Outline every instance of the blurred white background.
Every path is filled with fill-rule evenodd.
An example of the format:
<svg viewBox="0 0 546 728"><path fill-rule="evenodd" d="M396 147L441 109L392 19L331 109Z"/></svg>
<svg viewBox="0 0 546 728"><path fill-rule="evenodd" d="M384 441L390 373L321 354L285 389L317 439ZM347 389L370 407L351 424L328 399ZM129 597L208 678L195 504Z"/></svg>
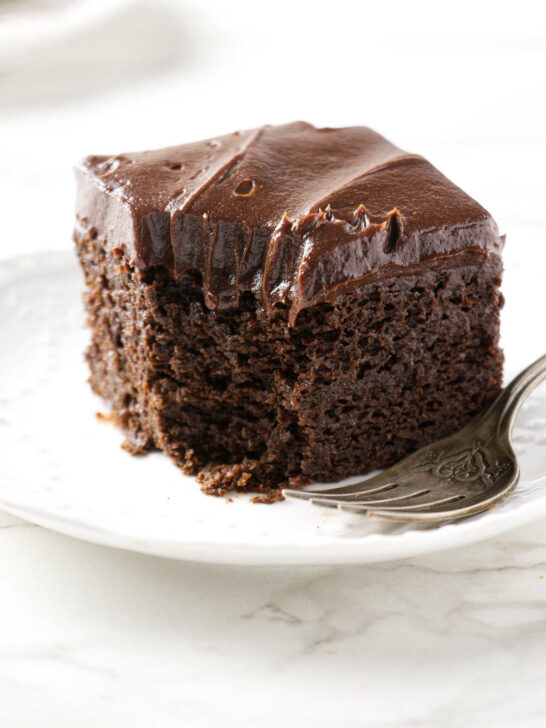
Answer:
<svg viewBox="0 0 546 728"><path fill-rule="evenodd" d="M87 153L114 153L171 145L259 125L303 119L318 125L368 124L408 151L421 153L492 212L506 236L503 329L509 375L546 350L546 334L543 320L546 259L546 3L542 0L450 3L423 1L181 0L0 0L0 259L46 249L70 249L74 209L73 165ZM36 528L25 531L17 520L0 513L2 541L0 552L0 724L7 728L121 726L333 726L544 726L544 661L544 523L512 537L422 562L337 571L227 571L157 560L80 543ZM339 653L328 649L328 636L339 633ZM280 684L288 701L283 713L274 686ZM295 705L304 717L300 723L290 709ZM392 660L384 650L391 635Z"/></svg>
<svg viewBox="0 0 546 728"><path fill-rule="evenodd" d="M542 0L513 2L383 2L278 0L274 3L212 0L157 0L148 3L125 0L52 1L4 0L0 1L0 162L2 166L0 199L5 210L0 255L70 245L73 208L72 165L86 153L112 153L170 145L257 125L303 119L319 125L368 124L404 148L422 154L490 209L514 246L513 225L543 228L545 187L542 171L546 166L546 5Z"/></svg>

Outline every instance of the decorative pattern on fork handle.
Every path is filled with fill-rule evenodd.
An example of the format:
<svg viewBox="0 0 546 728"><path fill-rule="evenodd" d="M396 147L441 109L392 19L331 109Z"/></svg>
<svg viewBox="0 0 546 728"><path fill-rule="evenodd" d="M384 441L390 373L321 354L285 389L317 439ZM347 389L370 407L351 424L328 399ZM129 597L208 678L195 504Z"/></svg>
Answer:
<svg viewBox="0 0 546 728"><path fill-rule="evenodd" d="M435 455L431 453L430 460L410 466L410 470L429 472L432 476L451 484L481 481L487 486L491 485L495 477L506 471L507 467L506 463L496 460L492 463L488 463L488 456L483 442L478 441L471 447L465 448L457 453L445 453L441 452Z"/></svg>

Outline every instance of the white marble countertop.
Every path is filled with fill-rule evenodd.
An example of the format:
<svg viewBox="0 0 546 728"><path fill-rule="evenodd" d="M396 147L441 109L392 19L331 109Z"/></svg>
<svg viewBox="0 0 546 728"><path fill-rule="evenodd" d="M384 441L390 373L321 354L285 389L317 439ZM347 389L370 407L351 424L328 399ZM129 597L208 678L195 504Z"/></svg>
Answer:
<svg viewBox="0 0 546 728"><path fill-rule="evenodd" d="M544 726L546 711L546 520L492 541L434 556L365 567L252 568L220 567L169 561L79 542L5 515L0 520L0 711L2 726L105 728L244 726L389 727Z"/></svg>
<svg viewBox="0 0 546 728"><path fill-rule="evenodd" d="M341 726L542 728L546 723L546 521L542 520L498 539L434 556L364 567L262 568L217 567L163 560L75 541L0 512L0 725L9 728L115 728ZM73 191L71 166L82 154L160 146L258 124L304 118L319 124L368 123L408 149L423 153L491 210L508 237L507 253L516 272L519 252L544 256L546 135L546 27L543 2L520 2L517 9L462 1L450 14L436 3L312 3L279 1L269 13L261 3L171 2L147 3L118 2L115 18L104 15L77 34L20 57L1 57L0 92L0 199L4 202L0 256L70 246ZM525 319L540 355L544 347L542 312L532 310ZM524 296L529 280L522 280L519 295Z"/></svg>

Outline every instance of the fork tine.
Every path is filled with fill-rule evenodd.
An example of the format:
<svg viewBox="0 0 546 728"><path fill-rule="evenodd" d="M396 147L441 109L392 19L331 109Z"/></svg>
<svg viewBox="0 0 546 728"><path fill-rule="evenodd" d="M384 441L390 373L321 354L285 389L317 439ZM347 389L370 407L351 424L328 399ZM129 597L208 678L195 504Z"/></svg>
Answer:
<svg viewBox="0 0 546 728"><path fill-rule="evenodd" d="M404 496L400 492L401 487L399 483L394 482L389 485L386 485L379 488L373 488L352 493L334 493L330 491L319 492L315 492L315 495L322 498L345 501L360 500L371 500L375 501L377 499L381 501L385 500L396 499Z"/></svg>
<svg viewBox="0 0 546 728"><path fill-rule="evenodd" d="M422 488L415 491L416 485L413 485L413 491L409 492L401 487L395 489L390 497L362 498L350 496L324 497L318 495L309 499L314 504L322 506L335 506L339 504L351 504L368 507L377 506L394 507L400 503L416 502L419 503L419 499L427 495L432 491Z"/></svg>
<svg viewBox="0 0 546 728"><path fill-rule="evenodd" d="M318 495L329 494L327 495L356 494L362 494L378 492L381 489L392 486L395 481L390 469L364 480L349 485L341 486L336 486L331 488L325 489L318 488L314 485L307 486L304 492L313 493Z"/></svg>
<svg viewBox="0 0 546 728"><path fill-rule="evenodd" d="M303 490L283 489L282 493L285 497L313 501L316 499L350 499L359 498L362 496L368 496L385 493L397 487L399 487L395 482L390 484L361 491L348 493L337 493L337 490Z"/></svg>
<svg viewBox="0 0 546 728"><path fill-rule="evenodd" d="M470 516L488 509L492 506L483 505L469 511L464 507L440 510L421 510L405 511L401 509L368 509L364 512L368 517L391 522L405 522L438 523L442 521L450 521L458 518ZM448 501L443 504L448 507Z"/></svg>
<svg viewBox="0 0 546 728"><path fill-rule="evenodd" d="M375 514L382 513L403 513L410 514L421 511L422 512L426 509L434 509L440 506L451 504L464 500L464 496L460 495L452 495L452 496L421 502L412 503L404 505L388 505L384 507L374 508L373 504L361 502L350 503L340 502L338 506L341 510L357 512L364 511Z"/></svg>
<svg viewBox="0 0 546 728"><path fill-rule="evenodd" d="M442 504L462 500L464 496L456 494L444 497L443 498L430 489L422 489L411 492L404 492L400 487L391 498L356 498L352 499L344 498L313 498L310 502L322 506L337 506L342 507L347 506L346 510L360 510L367 511L372 509L377 510L399 510L412 511L416 509L430 508Z"/></svg>
<svg viewBox="0 0 546 728"><path fill-rule="evenodd" d="M302 490L286 489L282 489L282 495L286 497L286 498L303 500L312 501L313 497L317 495L317 492L314 492Z"/></svg>
<svg viewBox="0 0 546 728"><path fill-rule="evenodd" d="M312 504L321 507L336 508L339 502L340 501L336 501L327 499L316 498L312 498L308 501Z"/></svg>
<svg viewBox="0 0 546 728"><path fill-rule="evenodd" d="M372 492L369 496L367 492L363 494L348 494L334 495L327 492L323 494L318 492L311 495L311 499L318 498L326 501L341 502L370 505L386 504L420 498L429 494L433 490L425 483L414 482L404 484L400 484L396 483L387 488Z"/></svg>

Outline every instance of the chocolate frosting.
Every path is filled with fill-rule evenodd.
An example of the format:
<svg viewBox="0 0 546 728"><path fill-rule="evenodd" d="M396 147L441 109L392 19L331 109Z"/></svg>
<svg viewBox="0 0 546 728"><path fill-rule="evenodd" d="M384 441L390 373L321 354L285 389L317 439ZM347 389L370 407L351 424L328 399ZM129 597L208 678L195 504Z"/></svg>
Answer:
<svg viewBox="0 0 546 728"><path fill-rule="evenodd" d="M367 127L317 128L302 121L280 126L268 126L199 142L148 152L88 157L77 167L78 187L77 211L80 229L94 228L110 249L123 245L130 261L140 269L158 265L167 267L176 276L191 269L201 272L205 302L211 309L237 306L242 292L251 290L268 314L278 303L289 305L292 324L300 310L320 301L328 301L377 274L398 274L410 267L469 251L485 256L502 252L503 241L489 213L451 182L422 157L404 152Z"/></svg>

